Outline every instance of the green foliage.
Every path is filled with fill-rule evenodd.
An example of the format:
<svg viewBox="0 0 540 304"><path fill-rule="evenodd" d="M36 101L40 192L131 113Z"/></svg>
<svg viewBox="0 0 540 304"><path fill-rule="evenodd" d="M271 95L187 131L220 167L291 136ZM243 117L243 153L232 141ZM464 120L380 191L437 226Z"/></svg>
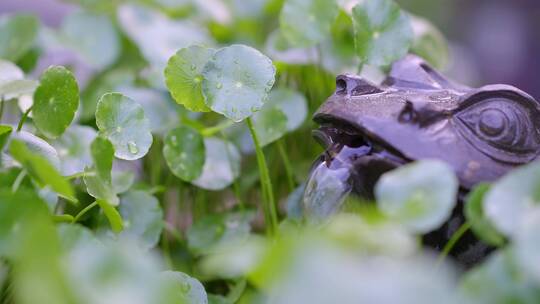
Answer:
<svg viewBox="0 0 540 304"><path fill-rule="evenodd" d="M487 243L496 246L500 246L504 244L504 239L497 231L485 216L482 203L486 193L491 187L487 184L479 184L468 196L465 205L464 213L468 222L471 224L471 228L475 234L477 236Z"/></svg>
<svg viewBox="0 0 540 304"><path fill-rule="evenodd" d="M8 61L0 60L0 100L6 100L10 98L17 97L23 94L33 92L33 91L37 85L35 81L26 79L24 79L24 75L21 69L14 64Z"/></svg>
<svg viewBox="0 0 540 304"><path fill-rule="evenodd" d="M169 59L165 72L166 83L168 88L176 102L183 105L189 110L197 112L206 112L211 110L206 105L202 92L201 85L204 78L202 74L203 69L215 52L215 50L197 46L190 46L192 47L182 49Z"/></svg>
<svg viewBox="0 0 540 304"><path fill-rule="evenodd" d="M352 15L354 24L356 51L362 62L373 65L380 66L385 66L402 57L406 54L412 42L413 36L413 31L408 17L406 13L400 10L399 6L391 0L372 0L365 1L354 7Z"/></svg>
<svg viewBox="0 0 540 304"><path fill-rule="evenodd" d="M12 61L16 61L26 54L33 46L38 33L39 21L35 16L23 14L9 16L5 15L0 20L0 58Z"/></svg>
<svg viewBox="0 0 540 304"><path fill-rule="evenodd" d="M40 83L34 94L34 101L32 109L34 123L41 133L50 138L56 138L63 134L72 122L79 105L79 92L77 83L75 78L71 72L63 67L59 66L54 66L47 69L43 74L41 78Z"/></svg>
<svg viewBox="0 0 540 304"><path fill-rule="evenodd" d="M213 111L221 114L234 121L239 122L259 111L267 100L267 96L274 84L276 70L271 60L253 48L241 45L234 45L220 49L216 52L204 68L203 73L204 79L202 83L202 87L206 103Z"/></svg>
<svg viewBox="0 0 540 304"><path fill-rule="evenodd" d="M163 156L172 172L178 177L185 181L190 182L201 176L205 162L206 150L205 152L204 138L195 130L188 127L178 127L168 132L164 140Z"/></svg>
<svg viewBox="0 0 540 304"><path fill-rule="evenodd" d="M50 186L52 190L63 196L71 202L77 202L72 187L46 159L40 155L33 152L26 146L24 142L17 140L12 140L9 147L10 153L34 179L40 187Z"/></svg>
<svg viewBox="0 0 540 304"><path fill-rule="evenodd" d="M101 135L107 137L115 147L115 156L122 159L129 160L134 160L144 157L148 151L152 143L152 136L148 119L144 116L144 111L141 106L134 101L123 95L118 93L110 93L102 96L98 103L96 113L96 123Z"/></svg>
<svg viewBox="0 0 540 304"><path fill-rule="evenodd" d="M280 30L285 37L292 46L306 47L315 45L321 42L329 36L331 28L338 15L338 6L335 0L286 0L280 14Z"/></svg>
<svg viewBox="0 0 540 304"><path fill-rule="evenodd" d="M444 162L433 160L424 160L411 165L406 165L382 176L375 188L375 194L379 208L386 215L399 221L414 232L426 233L435 230L449 217L455 205L459 184L452 169Z"/></svg>
<svg viewBox="0 0 540 304"><path fill-rule="evenodd" d="M113 188L112 181L111 172L113 164L114 154L114 147L110 141L101 137L97 137L92 143L90 148L92 160L93 160L94 166L90 168L85 168L84 180L88 193L89 194L98 200L106 201L107 203L115 206L119 204L118 198Z"/></svg>

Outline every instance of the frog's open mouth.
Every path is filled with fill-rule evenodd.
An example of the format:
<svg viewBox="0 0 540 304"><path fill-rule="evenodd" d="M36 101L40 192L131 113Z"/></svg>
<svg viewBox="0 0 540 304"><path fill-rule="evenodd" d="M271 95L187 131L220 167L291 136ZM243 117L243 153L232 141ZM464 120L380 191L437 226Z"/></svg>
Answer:
<svg viewBox="0 0 540 304"><path fill-rule="evenodd" d="M350 173L350 182L352 186L352 192L366 199L373 199L374 195L373 191L376 183L382 174L383 174L411 161L392 146L380 139L375 135L363 130L345 124L332 122L333 123L325 123L318 129L312 132L317 141L327 148L319 160L318 164L324 163L329 170L334 170L338 168L347 168Z"/></svg>

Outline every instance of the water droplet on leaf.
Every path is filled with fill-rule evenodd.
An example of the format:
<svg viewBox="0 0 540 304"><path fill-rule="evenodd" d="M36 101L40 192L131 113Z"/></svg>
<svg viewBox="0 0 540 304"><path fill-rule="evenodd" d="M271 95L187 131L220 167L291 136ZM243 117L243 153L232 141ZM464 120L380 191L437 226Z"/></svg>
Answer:
<svg viewBox="0 0 540 304"><path fill-rule="evenodd" d="M129 152L133 154L137 154L139 151L139 150L135 142L131 141L129 141L128 144L128 148Z"/></svg>

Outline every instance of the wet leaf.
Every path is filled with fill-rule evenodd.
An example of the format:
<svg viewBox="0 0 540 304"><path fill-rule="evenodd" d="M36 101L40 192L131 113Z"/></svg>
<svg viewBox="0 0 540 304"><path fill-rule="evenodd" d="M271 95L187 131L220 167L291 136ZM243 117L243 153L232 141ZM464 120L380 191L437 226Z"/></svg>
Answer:
<svg viewBox="0 0 540 304"><path fill-rule="evenodd" d="M75 78L71 72L65 68L60 66L52 66L45 71L42 76L39 85L34 94L34 102L32 110L34 125L45 135L50 138L56 138L63 134L71 123L79 106L79 95L78 86Z"/></svg>
<svg viewBox="0 0 540 304"><path fill-rule="evenodd" d="M271 60L256 50L250 47L242 45L234 45L218 50L209 62L205 66L203 72L204 79L202 83L203 92L206 104L215 112L219 113L234 121L238 122L243 120L262 108L274 83L276 70Z"/></svg>
<svg viewBox="0 0 540 304"><path fill-rule="evenodd" d="M175 293L168 295L173 298L178 299L179 303L196 304L207 304L208 302L207 295L203 285L196 279L191 277L184 273L172 271L166 271L160 274L160 283L165 286L165 290L175 291L173 292Z"/></svg>
<svg viewBox="0 0 540 304"><path fill-rule="evenodd" d="M24 56L33 46L38 33L39 21L35 16L22 14L8 16L6 15L0 18L0 57L14 62Z"/></svg>
<svg viewBox="0 0 540 304"><path fill-rule="evenodd" d="M60 160L62 174L66 176L78 173L84 171L85 167L88 167L92 165L92 158L90 152L90 146L92 142L97 136L97 132L91 127L76 125L71 125L62 136L52 143L53 146L58 153Z"/></svg>
<svg viewBox="0 0 540 304"><path fill-rule="evenodd" d="M198 46L192 46L190 47L181 49L173 56L169 60L166 68L164 72L167 86L172 96L177 103L181 104L191 111L200 112L207 112L211 110L206 106L202 92L201 84L204 78L202 74L204 68L215 52L215 50Z"/></svg>
<svg viewBox="0 0 540 304"><path fill-rule="evenodd" d="M168 132L165 138L164 143L163 154L168 166L174 175L185 181L190 182L200 177L202 173L205 162L206 153L205 148L204 139L200 133L189 127L182 126Z"/></svg>
<svg viewBox="0 0 540 304"><path fill-rule="evenodd" d="M355 33L355 41L357 53L363 63L379 66L389 65L394 61L406 55L413 39L413 32L408 15L404 12L400 10L399 6L392 0L371 0L369 1L364 1L353 8L352 14Z"/></svg>
<svg viewBox="0 0 540 304"><path fill-rule="evenodd" d="M77 202L72 187L46 159L40 155L35 153L28 148L24 142L15 139L11 141L9 149L11 156L20 163L23 167L41 187L48 186L53 190L67 199L71 202Z"/></svg>
<svg viewBox="0 0 540 304"><path fill-rule="evenodd" d="M239 151L232 143L216 138L205 138L204 143L206 154L205 162L203 168L202 174L195 180L191 183L201 188L209 190L221 190L231 185L240 173L240 165L241 157Z"/></svg>
<svg viewBox="0 0 540 304"><path fill-rule="evenodd" d="M144 157L147 153L152 143L152 135L150 132L150 122L145 116L144 111L140 105L122 94L116 93L109 93L102 96L98 103L96 114L96 123L101 134L108 138L115 147L115 156L121 159L130 160L134 160Z"/></svg>
<svg viewBox="0 0 540 304"><path fill-rule="evenodd" d="M287 117L281 110L276 107L264 109L259 112L255 113L253 117L253 124L256 132L259 138L259 143L262 147L267 145L279 139L287 133Z"/></svg>
<svg viewBox="0 0 540 304"><path fill-rule="evenodd" d="M92 143L90 148L94 166L85 169L85 174L83 178L87 188L88 194L89 194L98 200L102 200L114 206L120 204L113 187L111 174L114 156L114 147L110 141L102 137L97 137Z"/></svg>
<svg viewBox="0 0 540 304"><path fill-rule="evenodd" d="M124 230L120 236L135 238L140 241L144 248L151 249L158 243L163 227L163 212L158 200L153 196L143 191L130 191L121 197L119 211L124 221Z"/></svg>
<svg viewBox="0 0 540 304"><path fill-rule="evenodd" d="M471 191L467 197L464 210L467 222L471 224L471 228L475 235L488 244L495 246L502 246L504 243L504 237L500 235L491 222L485 216L482 203L485 196L491 185L488 184L481 184Z"/></svg>
<svg viewBox="0 0 540 304"><path fill-rule="evenodd" d="M453 170L446 163L436 160L424 160L411 164L405 165L393 171L384 174L379 180L374 191L378 206L383 213L403 224L414 233L426 233L434 230L443 224L450 216L456 202L459 184Z"/></svg>
<svg viewBox="0 0 540 304"><path fill-rule="evenodd" d="M116 29L110 19L104 15L99 15L85 11L76 11L65 18L60 30L66 39L66 44L71 48L77 51L89 65L98 69L102 69L110 65L117 59L120 54L120 40Z"/></svg>
<svg viewBox="0 0 540 304"><path fill-rule="evenodd" d="M492 185L491 189L487 192L483 201L483 209L486 216L499 232L508 237L512 237L520 225L528 214L535 209L540 207L540 192L538 191L540 184L540 163L534 162L525 166L515 169L500 179Z"/></svg>
<svg viewBox="0 0 540 304"><path fill-rule="evenodd" d="M280 15L280 25L281 31L287 39L293 46L306 47L315 45L319 43L329 36L332 25L335 21L338 15L339 10L336 1L332 0L286 0Z"/></svg>

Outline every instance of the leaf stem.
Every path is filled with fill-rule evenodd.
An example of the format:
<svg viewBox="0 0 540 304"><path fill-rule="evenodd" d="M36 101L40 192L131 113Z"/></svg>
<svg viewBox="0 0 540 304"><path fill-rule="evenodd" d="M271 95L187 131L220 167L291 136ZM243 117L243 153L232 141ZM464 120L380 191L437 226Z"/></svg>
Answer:
<svg viewBox="0 0 540 304"><path fill-rule="evenodd" d="M235 124L233 121L229 120L226 120L220 123L215 126L203 129L201 132L201 134L205 137L209 137L214 135L234 125Z"/></svg>
<svg viewBox="0 0 540 304"><path fill-rule="evenodd" d="M6 101L5 101L3 97L1 98L0 99L0 121L2 120L5 104Z"/></svg>
<svg viewBox="0 0 540 304"><path fill-rule="evenodd" d="M254 143L260 176L262 190L263 196L263 204L265 215L265 219L268 226L267 232L271 235L273 235L277 229L278 220L271 180L270 177L268 168L265 157L259 142L259 139L253 125L251 118L247 118L246 122L251 134Z"/></svg>
<svg viewBox="0 0 540 304"><path fill-rule="evenodd" d="M17 132L20 132L28 116L32 110L33 106L31 106L31 107L27 109L25 113L23 115L17 127Z"/></svg>
<svg viewBox="0 0 540 304"><path fill-rule="evenodd" d="M22 170L18 175L15 180L12 186L12 192L15 193L19 188L22 182L27 174L26 170Z"/></svg>
<svg viewBox="0 0 540 304"><path fill-rule="evenodd" d="M461 225L452 236L448 242L447 242L442 251L437 261L437 265L440 265L445 259L454 247L456 244L467 231L471 228L471 224L467 221Z"/></svg>
<svg viewBox="0 0 540 304"><path fill-rule="evenodd" d="M277 146L284 165L286 173L290 191L294 191L295 187L294 176L290 162L290 161L283 145L282 140L278 140L277 142Z"/></svg>
<svg viewBox="0 0 540 304"><path fill-rule="evenodd" d="M94 201L94 202L86 207L82 210L73 218L72 222L73 224L77 222L80 218L93 208L98 205L97 201Z"/></svg>
<svg viewBox="0 0 540 304"><path fill-rule="evenodd" d="M81 172L66 176L63 177L67 180L71 180L76 179L82 177L94 176L97 174L94 172Z"/></svg>

